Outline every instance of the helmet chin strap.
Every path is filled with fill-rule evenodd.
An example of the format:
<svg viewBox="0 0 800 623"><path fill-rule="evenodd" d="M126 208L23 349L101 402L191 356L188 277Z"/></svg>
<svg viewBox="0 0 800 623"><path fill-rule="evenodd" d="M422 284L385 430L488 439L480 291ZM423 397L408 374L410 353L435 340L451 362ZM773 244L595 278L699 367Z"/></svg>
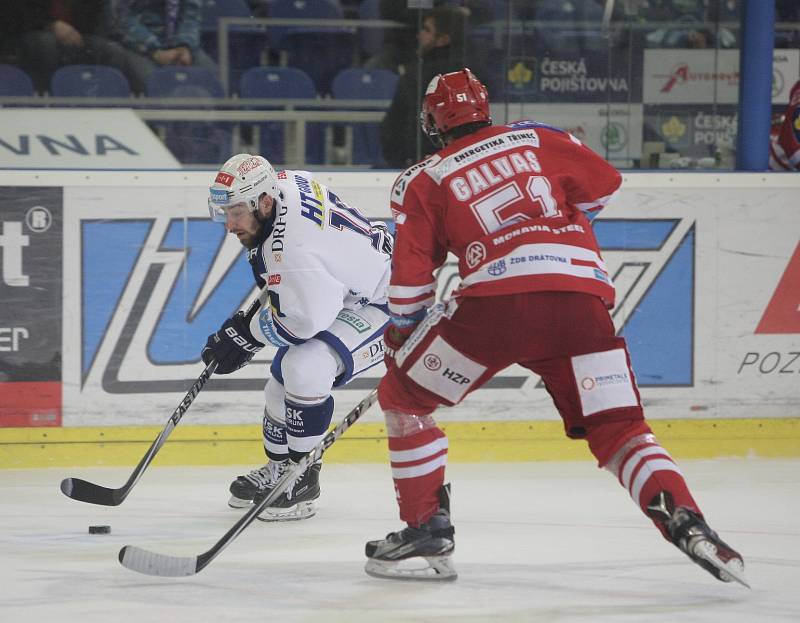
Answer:
<svg viewBox="0 0 800 623"><path fill-rule="evenodd" d="M265 217L258 209L253 213L256 219L261 225L261 229L264 233L264 237L268 236L274 223L277 212L277 199L273 197L273 201L271 213Z"/></svg>
<svg viewBox="0 0 800 623"><path fill-rule="evenodd" d="M420 117L420 124L424 133L425 133L438 149L444 148L445 143L439 130L436 126L431 114L426 117L421 114Z"/></svg>

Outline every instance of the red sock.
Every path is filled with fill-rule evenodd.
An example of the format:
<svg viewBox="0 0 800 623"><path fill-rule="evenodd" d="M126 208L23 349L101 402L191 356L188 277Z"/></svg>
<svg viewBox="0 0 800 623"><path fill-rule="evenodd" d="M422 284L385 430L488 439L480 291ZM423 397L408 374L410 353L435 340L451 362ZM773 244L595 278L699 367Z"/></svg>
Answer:
<svg viewBox="0 0 800 623"><path fill-rule="evenodd" d="M448 440L444 433L438 427L425 430L408 437L389 437L389 447L392 472L401 519L415 528L425 522L439 509L438 492L443 483L447 456Z"/></svg>
<svg viewBox="0 0 800 623"><path fill-rule="evenodd" d="M644 421L612 422L598 427L587 436L592 453L597 457L600 465L616 476L621 485L627 489L633 500L646 515L647 506L660 491L668 491L672 496L676 506L686 507L702 515L679 469L667 451L661 446L649 427ZM661 522L653 521L657 528L667 537Z"/></svg>

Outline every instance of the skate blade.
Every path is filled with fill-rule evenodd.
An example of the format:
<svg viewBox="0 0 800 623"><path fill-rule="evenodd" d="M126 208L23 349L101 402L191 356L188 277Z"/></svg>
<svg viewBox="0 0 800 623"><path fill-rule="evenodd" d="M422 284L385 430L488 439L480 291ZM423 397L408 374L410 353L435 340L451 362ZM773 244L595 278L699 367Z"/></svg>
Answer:
<svg viewBox="0 0 800 623"><path fill-rule="evenodd" d="M316 513L316 507L314 501L299 502L293 506L284 508L265 508L257 517L260 521L269 522L296 521L313 517Z"/></svg>
<svg viewBox="0 0 800 623"><path fill-rule="evenodd" d="M750 589L751 588L744 573L744 562L739 558L733 558L726 562L719 558L717 547L711 542L707 540L702 540L695 545L694 550L695 554L712 565L720 571L720 580L727 582L735 581Z"/></svg>
<svg viewBox="0 0 800 623"><path fill-rule="evenodd" d="M417 557L399 561L386 561L374 559L368 559L365 565L365 572L370 576L383 579L392 579L416 581L428 581L432 582L453 581L457 579L457 573L450 555L444 556ZM428 566L420 566L421 561L425 561Z"/></svg>
<svg viewBox="0 0 800 623"><path fill-rule="evenodd" d="M253 501L239 498L233 495L232 494L228 502L228 506L232 508L236 508L236 509L249 507Z"/></svg>

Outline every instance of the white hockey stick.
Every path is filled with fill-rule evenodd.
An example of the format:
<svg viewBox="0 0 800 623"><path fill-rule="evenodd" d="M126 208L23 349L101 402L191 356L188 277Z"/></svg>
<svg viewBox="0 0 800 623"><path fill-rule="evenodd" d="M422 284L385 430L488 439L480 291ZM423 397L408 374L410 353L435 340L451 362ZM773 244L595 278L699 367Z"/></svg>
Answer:
<svg viewBox="0 0 800 623"><path fill-rule="evenodd" d="M374 389L357 405L347 414L343 420L291 469L282 476L271 493L257 504L253 504L247 512L208 550L198 556L180 557L161 554L133 546L123 546L119 552L119 560L124 567L137 572L150 575L170 577L191 576L201 571L249 525L253 522L260 513L282 494L314 463L320 459L325 451L355 422L377 401L377 389Z"/></svg>

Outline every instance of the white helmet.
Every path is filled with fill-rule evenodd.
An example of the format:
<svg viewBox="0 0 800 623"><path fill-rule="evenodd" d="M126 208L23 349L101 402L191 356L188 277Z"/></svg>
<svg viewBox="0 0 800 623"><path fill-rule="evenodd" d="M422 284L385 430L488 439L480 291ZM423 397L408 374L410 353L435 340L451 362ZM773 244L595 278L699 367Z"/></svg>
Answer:
<svg viewBox="0 0 800 623"><path fill-rule="evenodd" d="M217 174L214 183L210 186L208 204L212 220L219 222L226 222L226 209L234 205L245 203L251 212L257 211L259 203L259 197L265 193L272 197L277 197L277 178L275 170L269 162L261 156L242 153L230 158L221 168Z"/></svg>

